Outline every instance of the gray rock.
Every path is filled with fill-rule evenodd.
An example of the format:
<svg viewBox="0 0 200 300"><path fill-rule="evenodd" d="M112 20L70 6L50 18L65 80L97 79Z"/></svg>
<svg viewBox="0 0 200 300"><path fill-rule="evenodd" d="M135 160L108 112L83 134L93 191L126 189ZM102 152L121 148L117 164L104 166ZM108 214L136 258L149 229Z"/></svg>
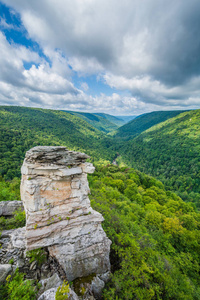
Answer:
<svg viewBox="0 0 200 300"><path fill-rule="evenodd" d="M10 240L10 237L11 233L15 231L15 229L10 229L12 230L5 230L1 232L1 237L0 235L1 240L3 238L9 238Z"/></svg>
<svg viewBox="0 0 200 300"><path fill-rule="evenodd" d="M40 294L42 291L42 293L52 288L56 288L62 285L63 281L60 278L56 272L54 275L49 278L45 279L44 279L39 282L42 286L40 290Z"/></svg>
<svg viewBox="0 0 200 300"><path fill-rule="evenodd" d="M43 293L38 299L39 300L55 300L55 296L56 294L57 288L52 288L48 290ZM70 290L68 294L68 298L66 299L71 300L79 300L79 299L75 292L71 289Z"/></svg>
<svg viewBox="0 0 200 300"><path fill-rule="evenodd" d="M3 283L8 275L9 275L10 272L11 274L12 268L11 264L1 264L0 267L0 283Z"/></svg>
<svg viewBox="0 0 200 300"><path fill-rule="evenodd" d="M105 285L104 281L102 280L97 276L92 280L91 284L91 288L94 295L96 299L101 299L102 291Z"/></svg>
<svg viewBox="0 0 200 300"><path fill-rule="evenodd" d="M16 267L17 266L19 268L20 268L24 267L25 263L23 259L19 258L17 261Z"/></svg>
<svg viewBox="0 0 200 300"><path fill-rule="evenodd" d="M43 293L38 299L39 300L55 300L55 296L56 294L57 288L52 288L48 290Z"/></svg>
<svg viewBox="0 0 200 300"><path fill-rule="evenodd" d="M111 274L111 272L109 271L105 273L99 275L99 278L105 282L106 283L110 280Z"/></svg>
<svg viewBox="0 0 200 300"><path fill-rule="evenodd" d="M22 201L12 200L14 201L1 201L0 204L0 216L10 216L14 215L14 213L15 211L20 209L22 211L24 210L23 203Z"/></svg>
<svg viewBox="0 0 200 300"><path fill-rule="evenodd" d="M90 157L84 153L71 151L67 150L66 147L62 146L37 146L33 148L26 152L25 160L26 162L35 164L36 163L43 163L47 164L51 163L59 165L77 165L85 161L85 160Z"/></svg>
<svg viewBox="0 0 200 300"><path fill-rule="evenodd" d="M70 292L68 294L68 299L71 300L79 300L79 299L76 293L71 289L70 288Z"/></svg>
<svg viewBox="0 0 200 300"><path fill-rule="evenodd" d="M24 227L22 228L18 228L13 231L12 231L10 235L12 244L14 248L16 248L21 249L21 250L26 248L25 242L25 238L26 228Z"/></svg>

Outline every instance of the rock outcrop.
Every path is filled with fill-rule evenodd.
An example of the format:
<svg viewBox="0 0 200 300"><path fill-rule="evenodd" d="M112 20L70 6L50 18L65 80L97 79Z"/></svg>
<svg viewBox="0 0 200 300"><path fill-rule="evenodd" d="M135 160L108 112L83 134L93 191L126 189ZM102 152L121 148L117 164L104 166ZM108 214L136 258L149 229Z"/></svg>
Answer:
<svg viewBox="0 0 200 300"><path fill-rule="evenodd" d="M101 274L107 272L110 268L109 256L110 242L102 228L101 223L103 219L102 215L91 208L88 196L89 188L87 178L87 173L94 173L94 168L92 164L85 162L88 156L83 153L69 151L64 147L46 147L34 147L27 152L22 168L21 195L26 214L26 246L27 250L38 249L36 248L47 247L50 255L56 259L65 271L67 277L70 281L78 277L86 276L92 273L96 273Z"/></svg>
<svg viewBox="0 0 200 300"><path fill-rule="evenodd" d="M1 201L0 204L0 216L5 216L9 217L13 215L14 214L16 210L20 210L23 211L23 205L22 201L12 200L14 201Z"/></svg>

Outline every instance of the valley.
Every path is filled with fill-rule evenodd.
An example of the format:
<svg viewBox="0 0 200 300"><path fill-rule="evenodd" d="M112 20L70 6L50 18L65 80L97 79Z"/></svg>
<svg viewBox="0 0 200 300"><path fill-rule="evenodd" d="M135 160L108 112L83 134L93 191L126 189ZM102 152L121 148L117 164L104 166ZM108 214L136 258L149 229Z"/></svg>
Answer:
<svg viewBox="0 0 200 300"><path fill-rule="evenodd" d="M120 127L112 122L112 116L98 128L89 121L102 123L102 116L84 113L80 118L81 113L18 107L0 106L1 126L1 158L0 201L13 200L20 200L19 189L21 174L20 170L26 150L38 145L65 146L71 150L84 152L90 156L89 161L95 165L97 171L89 175L89 184L91 191L90 199L92 207L103 215L105 220L102 225L108 237L112 241L110 257L112 276L110 280L103 290L103 298L108 300L117 299L199 299L200 291L199 286L200 254L200 214L199 210L200 190L200 162L199 158L200 142L200 110L165 112L157 112L143 115ZM25 222L25 214L21 212L16 212L13 218L0 217L0 231L8 230L24 226ZM6 295L8 286L1 286L0 291Z"/></svg>

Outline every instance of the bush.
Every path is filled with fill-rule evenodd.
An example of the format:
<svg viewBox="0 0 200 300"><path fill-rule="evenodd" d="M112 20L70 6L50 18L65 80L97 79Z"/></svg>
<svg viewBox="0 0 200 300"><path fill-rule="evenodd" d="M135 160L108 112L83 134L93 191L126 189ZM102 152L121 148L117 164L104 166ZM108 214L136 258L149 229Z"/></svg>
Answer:
<svg viewBox="0 0 200 300"><path fill-rule="evenodd" d="M37 248L39 249L30 250L32 251L27 251L26 256L30 258L30 263L34 261L38 261L37 262L39 266L43 264L46 260L47 259L47 255L44 249L42 248Z"/></svg>
<svg viewBox="0 0 200 300"><path fill-rule="evenodd" d="M68 299L69 287L69 285L65 280L62 285L63 286L59 286L56 292L55 300L64 300Z"/></svg>
<svg viewBox="0 0 200 300"><path fill-rule="evenodd" d="M18 268L12 278L10 274L6 279L6 283L5 284L0 286L0 295L2 295L1 299L14 300L32 300L36 299L37 289L37 287L32 285L31 281L27 280L24 281L24 278L25 274L23 273L19 273L19 272Z"/></svg>

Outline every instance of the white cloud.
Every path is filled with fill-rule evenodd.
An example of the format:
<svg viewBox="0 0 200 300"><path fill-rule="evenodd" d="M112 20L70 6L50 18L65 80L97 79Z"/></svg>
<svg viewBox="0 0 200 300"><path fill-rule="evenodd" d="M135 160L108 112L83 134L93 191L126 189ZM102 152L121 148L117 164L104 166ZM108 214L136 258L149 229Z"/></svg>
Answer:
<svg viewBox="0 0 200 300"><path fill-rule="evenodd" d="M101 72L104 70L102 65L94 58L74 57L69 57L68 63L69 63L74 71L78 72L79 76L82 76L96 74L99 72Z"/></svg>
<svg viewBox="0 0 200 300"><path fill-rule="evenodd" d="M114 111L124 110L128 112L133 109L140 111L142 107L147 110L151 108L157 109L189 107L200 106L199 96L200 56L200 38L199 34L200 20L200 2L196 0L187 1L183 0L172 1L148 0L128 0L124 1L108 0L56 0L31 1L21 0L2 0L6 5L10 5L20 13L22 21L30 37L39 43L51 63L39 60L39 66L34 66L29 70L24 70L23 64L24 60L36 62L35 53L23 47L16 48L13 44L6 55L4 62L0 57L0 79L8 83L17 84L34 92L43 93L37 97L46 104L47 98L51 99L51 93L64 97L62 101L73 101L75 103L63 102L84 109L102 109ZM125 92L126 96L120 96L116 93L111 96L104 95L97 97L90 97L75 88L72 82L72 72L77 72L79 76L83 76L86 83L88 75L104 76L105 81L109 86ZM14 55L9 63L10 52ZM0 51L4 56L4 50L0 49ZM82 87L85 92L87 87ZM48 100L53 104L54 100Z"/></svg>
<svg viewBox="0 0 200 300"><path fill-rule="evenodd" d="M160 81L152 79L150 76L139 76L129 79L125 77L121 76L116 76L112 74L106 73L104 77L105 82L110 86L119 90L127 90L139 100L149 103L159 105L161 104L165 106L179 106L177 107L186 106L192 106L196 107L197 104L200 104L200 77L195 77L190 80L183 86L179 86L169 87L161 83Z"/></svg>

